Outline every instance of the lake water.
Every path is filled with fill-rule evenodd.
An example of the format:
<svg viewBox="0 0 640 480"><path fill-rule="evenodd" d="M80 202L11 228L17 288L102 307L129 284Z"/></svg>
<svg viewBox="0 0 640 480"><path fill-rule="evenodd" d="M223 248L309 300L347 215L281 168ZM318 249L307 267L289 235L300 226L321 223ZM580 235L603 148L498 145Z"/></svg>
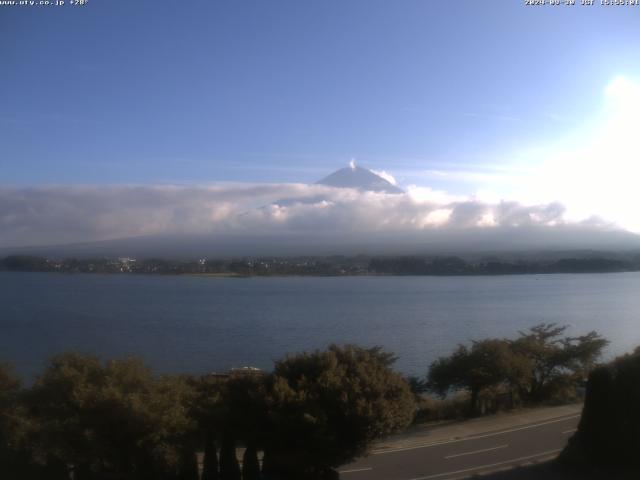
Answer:
<svg viewBox="0 0 640 480"><path fill-rule="evenodd" d="M640 343L640 273L463 277L239 278L206 277L22 273L0 272L0 360L10 360L27 379L40 371L52 354L70 349L93 353L109 358L136 354L159 372L183 372L202 373L249 365L267 369L285 353L324 347L333 342L368 346L381 345L399 356L396 368L408 374L424 374L431 360L452 350L458 343L486 337L515 337L519 331L544 321L570 325L569 334L582 334L595 329L612 341L607 356L628 351Z"/></svg>

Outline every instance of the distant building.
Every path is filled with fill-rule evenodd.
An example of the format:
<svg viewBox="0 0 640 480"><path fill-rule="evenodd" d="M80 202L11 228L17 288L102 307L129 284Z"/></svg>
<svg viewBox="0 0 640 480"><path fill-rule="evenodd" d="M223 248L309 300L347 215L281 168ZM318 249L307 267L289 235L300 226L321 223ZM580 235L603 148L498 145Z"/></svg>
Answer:
<svg viewBox="0 0 640 480"><path fill-rule="evenodd" d="M130 272L132 264L136 262L136 258L124 257L119 257L118 260L119 268L121 272Z"/></svg>
<svg viewBox="0 0 640 480"><path fill-rule="evenodd" d="M211 372L205 376L211 378L216 378L225 379L231 376L237 376L266 375L265 371L259 368L255 367L246 366L244 367L232 368L227 372Z"/></svg>

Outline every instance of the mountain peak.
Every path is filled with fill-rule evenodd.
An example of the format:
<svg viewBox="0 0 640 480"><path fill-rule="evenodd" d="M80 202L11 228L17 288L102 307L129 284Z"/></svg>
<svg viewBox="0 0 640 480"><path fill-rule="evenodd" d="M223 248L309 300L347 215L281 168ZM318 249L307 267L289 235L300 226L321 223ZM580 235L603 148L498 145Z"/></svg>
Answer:
<svg viewBox="0 0 640 480"><path fill-rule="evenodd" d="M370 170L357 166L355 160L349 161L349 166L338 170L317 182L318 184L341 188L354 188L363 191L368 191L381 192L393 194L399 194L404 193L404 191Z"/></svg>

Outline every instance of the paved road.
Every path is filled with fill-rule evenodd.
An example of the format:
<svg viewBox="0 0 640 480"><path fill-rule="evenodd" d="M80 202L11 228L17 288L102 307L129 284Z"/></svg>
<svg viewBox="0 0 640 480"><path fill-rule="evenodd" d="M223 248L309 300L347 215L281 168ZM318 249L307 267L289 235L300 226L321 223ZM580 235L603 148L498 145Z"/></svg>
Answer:
<svg viewBox="0 0 640 480"><path fill-rule="evenodd" d="M546 460L555 457L566 444L567 440L575 430L579 420L578 413L496 431L423 445L417 445L375 451L370 455L340 469L341 479L349 480L451 480Z"/></svg>

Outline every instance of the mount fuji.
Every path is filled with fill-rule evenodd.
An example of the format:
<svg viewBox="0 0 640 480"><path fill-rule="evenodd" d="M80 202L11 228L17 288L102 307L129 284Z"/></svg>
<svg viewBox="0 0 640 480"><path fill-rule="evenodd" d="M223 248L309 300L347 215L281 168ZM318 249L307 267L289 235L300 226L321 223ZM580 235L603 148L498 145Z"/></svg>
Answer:
<svg viewBox="0 0 640 480"><path fill-rule="evenodd" d="M387 180L376 174L370 170L357 166L354 161L351 161L349 166L338 170L326 177L316 183L322 185L341 188L354 188L363 191L367 191L380 192L392 194L402 194L404 191Z"/></svg>

